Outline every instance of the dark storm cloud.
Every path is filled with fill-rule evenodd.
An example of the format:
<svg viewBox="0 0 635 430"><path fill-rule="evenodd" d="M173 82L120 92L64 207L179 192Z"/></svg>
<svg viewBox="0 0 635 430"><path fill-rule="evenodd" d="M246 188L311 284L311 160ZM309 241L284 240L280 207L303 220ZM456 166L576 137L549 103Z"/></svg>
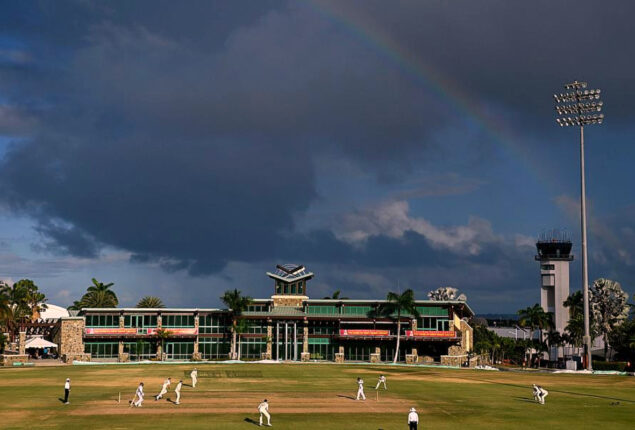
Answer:
<svg viewBox="0 0 635 430"><path fill-rule="evenodd" d="M305 260L354 263L359 265L412 266L423 258L433 265L489 264L499 256L497 248L471 256L431 247L427 239L409 231L402 240L374 235L363 251L337 239L331 232L319 231L296 238L292 216L305 211L316 195L314 156L326 151L351 160L374 172L408 170L427 160L432 135L456 122L458 114L424 84L377 48L372 36L354 31L356 19L390 33L400 44L454 82L477 102L498 102L516 112L550 110L551 82L559 83L578 72L592 80L605 70L625 95L634 89L626 71L632 64L631 26L625 9L597 9L592 2L578 2L574 10L549 3L526 5L519 2L464 2L449 9L449 3L339 2L326 8L336 14L339 6L352 24L335 20L303 5L255 2L218 4L202 2L182 7L169 2L139 2L101 3L71 2L54 6L44 3L9 5L1 18L0 42L29 55L0 62L0 90L13 112L27 112L32 129L29 138L13 146L3 160L0 175L0 195L15 211L42 220L38 230L63 251L74 255L95 256L103 244L131 251L135 262L157 261L168 271L187 269L193 276L217 272L229 261L254 261L277 256L298 255ZM592 62L575 49L581 42L595 56ZM603 27L603 31L593 32L588 23Z"/></svg>

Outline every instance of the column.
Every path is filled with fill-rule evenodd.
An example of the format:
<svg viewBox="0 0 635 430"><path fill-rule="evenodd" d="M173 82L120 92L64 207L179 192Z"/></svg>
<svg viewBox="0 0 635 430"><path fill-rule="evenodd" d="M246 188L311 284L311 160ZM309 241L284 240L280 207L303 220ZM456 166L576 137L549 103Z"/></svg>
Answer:
<svg viewBox="0 0 635 430"><path fill-rule="evenodd" d="M284 351L285 349L284 356L284 360L288 360L288 322L285 322L284 325L285 329L284 342Z"/></svg>
<svg viewBox="0 0 635 430"><path fill-rule="evenodd" d="M297 361L297 324L294 320L293 327L293 360L296 361Z"/></svg>
<svg viewBox="0 0 635 430"><path fill-rule="evenodd" d="M276 322L276 360L278 360L280 359L279 354L279 330L280 326L279 322L280 321Z"/></svg>
<svg viewBox="0 0 635 430"><path fill-rule="evenodd" d="M199 352L199 335L198 337L199 330L199 315L195 313L194 318L194 326L196 335L194 343L192 358L192 360L201 360L201 355Z"/></svg>
<svg viewBox="0 0 635 430"><path fill-rule="evenodd" d="M272 324L271 320L267 320L267 336L266 341L267 339L266 354L265 359L271 359L273 358L272 349Z"/></svg>

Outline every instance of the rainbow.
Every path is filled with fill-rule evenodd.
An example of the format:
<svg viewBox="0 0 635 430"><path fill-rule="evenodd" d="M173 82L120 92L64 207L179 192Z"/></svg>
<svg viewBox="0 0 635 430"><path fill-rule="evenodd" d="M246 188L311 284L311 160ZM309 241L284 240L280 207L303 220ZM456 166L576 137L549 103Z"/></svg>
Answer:
<svg viewBox="0 0 635 430"><path fill-rule="evenodd" d="M477 127L493 140L504 152L507 156L521 163L536 180L544 185L547 177L543 166L536 161L528 146L519 145L520 138L515 137L511 127L507 125L502 117L490 114L488 108L473 101L460 87L430 65L425 63L420 57L403 46L390 34L371 22L358 15L348 14L331 6L320 3L316 0L306 0L305 2L312 10L339 27L344 29L378 54L387 59L405 74L434 95L437 99L458 114L467 119L469 125ZM546 103L550 102L547 96Z"/></svg>

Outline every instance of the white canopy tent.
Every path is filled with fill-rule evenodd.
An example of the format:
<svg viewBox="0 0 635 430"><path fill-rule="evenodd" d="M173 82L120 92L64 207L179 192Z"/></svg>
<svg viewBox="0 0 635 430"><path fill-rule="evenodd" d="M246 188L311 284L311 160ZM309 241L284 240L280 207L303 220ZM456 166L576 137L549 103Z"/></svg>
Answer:
<svg viewBox="0 0 635 430"><path fill-rule="evenodd" d="M52 348L57 348L57 344L46 340L41 337L34 337L26 340L25 347L26 349L33 348L37 349Z"/></svg>

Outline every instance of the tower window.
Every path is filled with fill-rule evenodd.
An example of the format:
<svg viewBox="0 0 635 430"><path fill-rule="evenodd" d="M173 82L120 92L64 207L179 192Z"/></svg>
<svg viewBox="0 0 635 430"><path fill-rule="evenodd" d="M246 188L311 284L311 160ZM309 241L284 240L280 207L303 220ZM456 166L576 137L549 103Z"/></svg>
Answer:
<svg viewBox="0 0 635 430"><path fill-rule="evenodd" d="M550 286L555 286L555 276L552 274L544 274L546 275L542 275L542 286L547 287L547 286L552 287Z"/></svg>
<svg viewBox="0 0 635 430"><path fill-rule="evenodd" d="M555 265L551 264L543 264L542 266L541 264L541 269L544 270L555 270Z"/></svg>

